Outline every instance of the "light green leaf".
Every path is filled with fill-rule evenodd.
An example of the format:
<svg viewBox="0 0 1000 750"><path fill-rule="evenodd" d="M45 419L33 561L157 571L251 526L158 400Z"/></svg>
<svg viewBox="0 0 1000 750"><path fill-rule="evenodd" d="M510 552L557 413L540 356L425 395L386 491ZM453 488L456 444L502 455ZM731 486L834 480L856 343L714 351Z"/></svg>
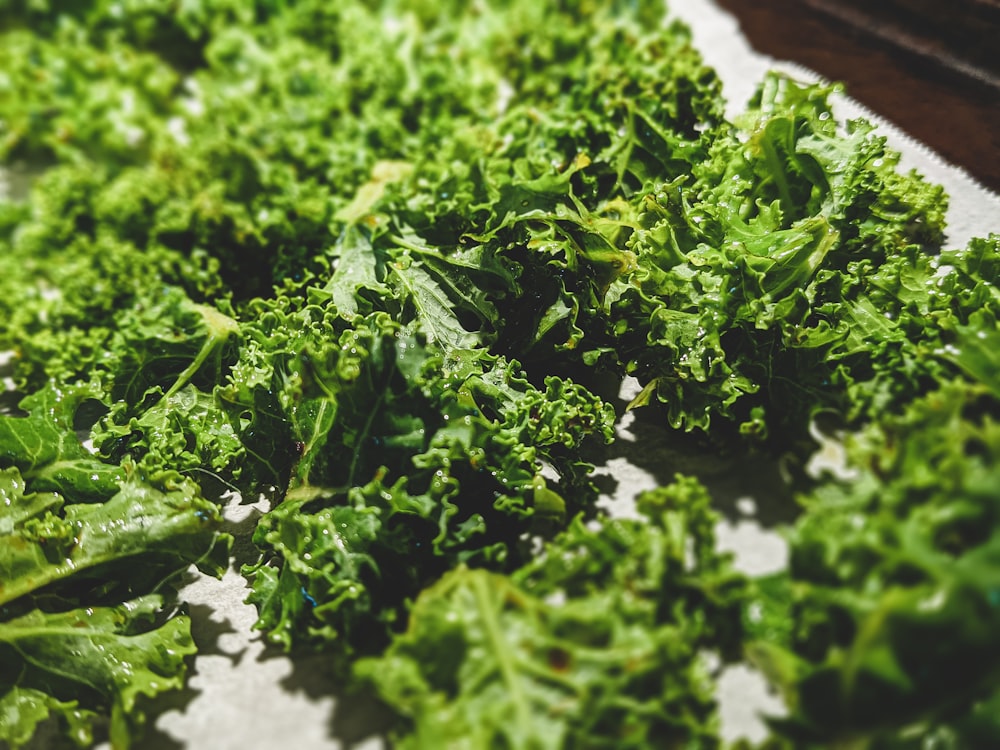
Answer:
<svg viewBox="0 0 1000 750"><path fill-rule="evenodd" d="M159 596L146 596L115 607L94 607L51 614L38 610L0 623L0 664L3 676L0 680L0 716L11 719L0 724L0 738L17 745L29 735L39 720L52 713L68 721L70 733L78 742L89 739L89 725L95 714L91 710L78 707L73 695L84 695L111 714L111 744L117 750L128 748L136 729L142 725L145 716L136 708L139 696L153 696L182 687L186 657L195 652L187 616L177 616L156 627L155 620L163 604Z"/></svg>

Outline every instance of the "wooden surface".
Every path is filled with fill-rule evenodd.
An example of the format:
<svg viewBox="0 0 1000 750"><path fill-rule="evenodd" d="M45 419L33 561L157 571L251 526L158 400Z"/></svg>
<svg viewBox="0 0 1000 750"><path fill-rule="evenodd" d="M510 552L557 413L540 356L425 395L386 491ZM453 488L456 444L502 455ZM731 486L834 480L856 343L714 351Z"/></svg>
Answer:
<svg viewBox="0 0 1000 750"><path fill-rule="evenodd" d="M1000 88L986 80L978 80L941 59L912 49L863 24L835 17L805 0L718 0L719 4L738 18L745 36L757 51L807 66L827 78L845 83L848 94L941 154L945 159L960 165L990 189L1000 192ZM1000 59L1000 39L996 40L997 55Z"/></svg>
<svg viewBox="0 0 1000 750"><path fill-rule="evenodd" d="M912 55L920 56L959 75L971 78L1000 91L1000 58L996 46L1000 33L1000 0L878 0L799 0L804 4L896 47L902 48Z"/></svg>

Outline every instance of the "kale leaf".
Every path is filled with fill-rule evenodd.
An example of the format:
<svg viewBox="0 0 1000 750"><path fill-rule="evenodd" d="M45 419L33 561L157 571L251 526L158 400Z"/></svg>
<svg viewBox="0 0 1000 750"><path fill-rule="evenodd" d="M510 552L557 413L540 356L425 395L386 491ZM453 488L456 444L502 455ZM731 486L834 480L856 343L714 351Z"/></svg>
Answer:
<svg viewBox="0 0 1000 750"><path fill-rule="evenodd" d="M509 745L519 747L719 747L714 701L705 650L739 651L739 612L747 588L726 557L714 550L714 517L706 490L693 479L678 476L676 482L638 498L646 520L605 520L595 531L578 516L565 532L547 545L543 555L509 577L462 566L454 569L422 593L413 606L407 631L396 638L382 657L358 661L356 672L376 686L380 695L405 718L398 739L400 747Z"/></svg>
<svg viewBox="0 0 1000 750"><path fill-rule="evenodd" d="M872 426L849 441L850 464L859 475L848 483L828 483L803 500L806 512L790 532L791 558L785 583L771 582L760 590L758 639L749 651L786 695L792 714L777 724L791 736L818 743L853 737L877 742L901 742L916 730L949 732L948 725L995 690L1000 658L995 638L1000 570L997 557L997 453L1000 449L999 402L983 385L954 380L915 401L900 415ZM769 626L776 616L788 620L780 629Z"/></svg>
<svg viewBox="0 0 1000 750"><path fill-rule="evenodd" d="M840 87L767 74L741 116L727 120L720 80L659 0L544 2L237 0L12 2L0 9L0 162L40 170L24 202L0 201L0 348L9 385L0 419L0 740L19 747L50 717L80 746L91 744L108 717L115 748L138 738L146 699L179 686L194 643L168 585L192 565L218 576L230 561L217 500L221 488L270 503L252 535L260 557L244 567L261 631L279 647L320 649L349 685L374 690L398 713L397 744L550 747L719 746L713 678L706 656L756 662L785 696L789 716L771 723L773 747L849 742L872 748L995 743L998 686L996 537L1000 234L945 248L945 192L911 171L867 121L838 122L831 101ZM626 374L641 386L629 408L644 408L663 430L706 432L713 444L806 459L821 421L843 432L852 476L820 476L802 489L788 570L750 582L718 550L710 495L685 477L638 498L639 519L608 519L599 508L593 457L614 435L613 397Z"/></svg>

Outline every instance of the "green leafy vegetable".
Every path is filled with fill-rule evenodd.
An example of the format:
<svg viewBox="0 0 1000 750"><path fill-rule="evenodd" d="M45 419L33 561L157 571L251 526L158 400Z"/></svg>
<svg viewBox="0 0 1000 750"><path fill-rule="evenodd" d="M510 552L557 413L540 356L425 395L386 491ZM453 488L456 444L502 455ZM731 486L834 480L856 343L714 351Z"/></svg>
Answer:
<svg viewBox="0 0 1000 750"><path fill-rule="evenodd" d="M252 534L260 556L244 567L264 637L282 647L320 650L349 686L373 690L400 716L393 733L400 747L717 747L721 742L709 655L756 663L784 694L789 715L773 722L769 746L956 747L995 744L998 683L996 537L1000 234L945 248L944 190L899 167L899 157L866 121L838 122L829 101L838 88L767 74L742 115L728 121L719 80L660 1L480 2L268 0L11 2L0 4L0 162L39 170L26 200L0 203L0 366L10 386L0 408L0 740L18 748L50 717L81 747L100 737L105 721L116 749L138 737L146 700L179 686L194 646L169 584L192 565L219 575L230 561L217 501L221 489L271 502ZM852 480L826 474L803 485L787 570L751 582L717 549L711 496L684 477L638 499L639 519L607 519L592 463L615 434L613 398L626 375L639 382L631 408L644 408L663 430L707 433L710 446L806 461L819 424L844 432Z"/></svg>
<svg viewBox="0 0 1000 750"><path fill-rule="evenodd" d="M284 500L260 521L254 539L270 555L248 571L255 575L253 600L261 607L261 625L287 646L304 629L315 639L346 639L337 649L366 651L388 636L383 630L401 618L406 601L446 569L461 561L509 569L529 558L527 534L559 528L569 513L588 507L597 496L586 475L590 467L574 456L582 441L591 434L609 441L613 417L611 409L583 388L550 376L542 392L522 378L516 365L478 350L446 350L405 331L381 312L347 326L335 312L309 306L295 314L294 337L281 346L272 335L259 338L269 360L277 362L274 387L299 453ZM543 462L559 474L556 483L541 476Z"/></svg>
<svg viewBox="0 0 1000 750"><path fill-rule="evenodd" d="M679 478L677 483L640 498L646 521L607 521L598 532L588 529L579 518L546 548L545 555L508 578L460 566L420 595L413 607L407 631L395 640L382 658L359 661L357 669L408 721L399 740L400 747L454 746L459 747L609 747L718 746L717 727L705 649L730 650L740 642L736 626L745 583L730 568L727 559L714 550L713 517L705 489L692 480Z"/></svg>
<svg viewBox="0 0 1000 750"><path fill-rule="evenodd" d="M133 598L137 592L153 591L193 562L211 573L222 574L229 549L217 536L218 510L183 483L165 492L131 479L105 502L65 503L62 495L46 492L25 492L26 482L16 467L0 471L0 623L0 716L4 716L3 739L15 747L27 742L39 722L52 716L64 723L70 736L83 747L91 742L95 717L111 712L110 736L114 747L126 747L144 719L135 699L182 687L186 655L194 652L187 618L179 615L164 621L163 597L152 593Z"/></svg>
<svg viewBox="0 0 1000 750"><path fill-rule="evenodd" d="M14 748L29 741L38 722L53 716L65 723L68 736L82 747L92 744L96 707L110 706L110 736L113 747L127 747L143 718L138 699L183 686L184 657L195 652L186 616L177 616L158 626L154 620L163 603L152 594L114 607L91 607L50 614L38 609L0 623L0 658L5 676L0 680L0 714L4 719L4 737Z"/></svg>
<svg viewBox="0 0 1000 750"><path fill-rule="evenodd" d="M796 735L814 741L861 736L902 739L916 725L926 731L952 721L957 707L982 698L995 687L1000 657L994 637L1000 570L997 565L997 452L1000 446L995 404L982 386L947 381L942 388L915 402L904 414L863 432L851 443L851 460L862 473L848 485L829 484L804 501L808 511L791 532L790 589L782 596L764 596L761 604L792 611L791 627L778 638L768 637L753 646L753 651L785 691L795 712L783 723Z"/></svg>

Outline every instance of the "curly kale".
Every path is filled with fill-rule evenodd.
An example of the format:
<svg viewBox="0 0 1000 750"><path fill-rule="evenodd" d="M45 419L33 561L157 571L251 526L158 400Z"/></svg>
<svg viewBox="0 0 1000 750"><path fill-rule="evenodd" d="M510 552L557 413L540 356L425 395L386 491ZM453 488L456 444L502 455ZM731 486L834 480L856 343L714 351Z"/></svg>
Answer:
<svg viewBox="0 0 1000 750"><path fill-rule="evenodd" d="M282 647L319 649L350 685L373 690L399 715L393 733L400 747L502 745L546 748L720 746L710 655L755 661L784 693L789 715L772 723L774 747L852 741L865 748L996 743L996 537L1000 234L946 249L943 189L899 168L899 157L866 121L838 122L829 101L838 88L768 74L741 117L727 120L720 81L660 2L205 0L184 3L11 1L0 9L0 162L39 171L26 198L0 204L0 367L9 386L0 420L0 740L19 748L50 717L81 747L107 731L116 749L138 737L146 699L180 686L193 643L169 584L192 565L218 576L229 562L218 488L271 502L252 535L260 558L243 567L266 639ZM803 492L787 571L751 582L717 549L711 496L686 478L637 499L641 518L610 520L600 509L592 456L615 435L612 398L627 374L641 386L630 408L645 407L664 430L695 431L765 454L811 452L819 419L845 431L852 479L822 476Z"/></svg>

